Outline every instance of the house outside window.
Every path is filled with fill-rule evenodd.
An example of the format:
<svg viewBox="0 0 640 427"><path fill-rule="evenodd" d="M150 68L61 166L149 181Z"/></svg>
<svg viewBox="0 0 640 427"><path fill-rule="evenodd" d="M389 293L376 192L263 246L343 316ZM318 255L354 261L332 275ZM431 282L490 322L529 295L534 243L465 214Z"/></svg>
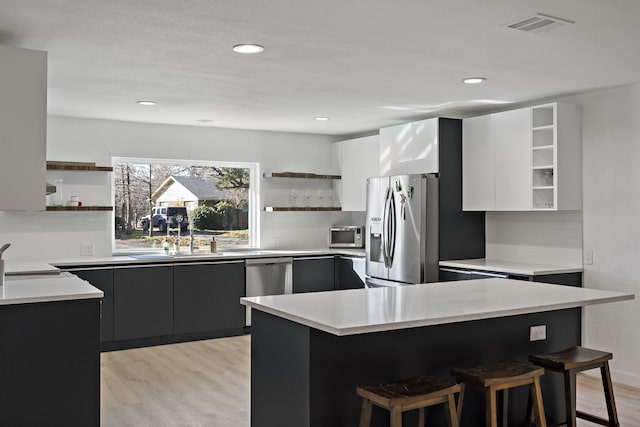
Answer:
<svg viewBox="0 0 640 427"><path fill-rule="evenodd" d="M113 158L114 182L113 190L115 210L113 248L115 252L161 251L166 240L171 247L178 245L183 248L189 246L190 235L192 232L196 248L206 251L214 238L219 248L226 249L258 247L258 163L218 162L203 162L148 159Z"/></svg>

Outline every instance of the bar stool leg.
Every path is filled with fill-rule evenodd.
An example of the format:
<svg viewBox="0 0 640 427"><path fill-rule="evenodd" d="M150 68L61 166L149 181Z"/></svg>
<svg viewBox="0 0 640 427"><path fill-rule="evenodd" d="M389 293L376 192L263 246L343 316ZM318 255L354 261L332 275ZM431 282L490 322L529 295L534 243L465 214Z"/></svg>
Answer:
<svg viewBox="0 0 640 427"><path fill-rule="evenodd" d="M508 427L508 404L509 390L505 389L501 391L502 397L502 427Z"/></svg>
<svg viewBox="0 0 640 427"><path fill-rule="evenodd" d="M459 425L459 421L457 412L456 407L455 400L453 395L449 395L448 400L446 404L446 409L448 414L449 424L450 427L458 427Z"/></svg>
<svg viewBox="0 0 640 427"><path fill-rule="evenodd" d="M368 399L364 398L363 397L361 411L360 422L359 426L362 427L368 427L370 426L372 411L372 404Z"/></svg>
<svg viewBox="0 0 640 427"><path fill-rule="evenodd" d="M576 377L575 373L570 370L566 370L564 373L565 391L566 421L567 427L576 427Z"/></svg>
<svg viewBox="0 0 640 427"><path fill-rule="evenodd" d="M543 403L540 382L539 377L535 377L531 386L531 392L533 399L533 406L536 419L536 425L539 427L547 427L546 420Z"/></svg>
<svg viewBox="0 0 640 427"><path fill-rule="evenodd" d="M458 398L457 407L456 412L458 425L461 421L461 414L464 397L465 391L465 384L461 382L460 387L460 392Z"/></svg>
<svg viewBox="0 0 640 427"><path fill-rule="evenodd" d="M608 363L606 360L601 368L601 373L605 397L610 426L619 427L619 424L615 402L613 387Z"/></svg>
<svg viewBox="0 0 640 427"><path fill-rule="evenodd" d="M497 427L497 405L496 390L492 387L487 387L486 390L486 427Z"/></svg>
<svg viewBox="0 0 640 427"><path fill-rule="evenodd" d="M418 427L425 427L425 408L419 408L418 413Z"/></svg>
<svg viewBox="0 0 640 427"><path fill-rule="evenodd" d="M390 425L392 427L402 427L402 410L399 406L395 406L391 408L390 412L390 416L391 420Z"/></svg>

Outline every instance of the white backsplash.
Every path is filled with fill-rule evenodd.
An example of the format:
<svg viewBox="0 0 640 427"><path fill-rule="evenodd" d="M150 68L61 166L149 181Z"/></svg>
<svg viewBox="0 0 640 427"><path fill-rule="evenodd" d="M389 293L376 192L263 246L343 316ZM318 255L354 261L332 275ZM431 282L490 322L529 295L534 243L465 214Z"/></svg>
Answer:
<svg viewBox="0 0 640 427"><path fill-rule="evenodd" d="M582 266L582 211L560 211L556 212L486 212L486 258L509 261L535 263L555 265Z"/></svg>

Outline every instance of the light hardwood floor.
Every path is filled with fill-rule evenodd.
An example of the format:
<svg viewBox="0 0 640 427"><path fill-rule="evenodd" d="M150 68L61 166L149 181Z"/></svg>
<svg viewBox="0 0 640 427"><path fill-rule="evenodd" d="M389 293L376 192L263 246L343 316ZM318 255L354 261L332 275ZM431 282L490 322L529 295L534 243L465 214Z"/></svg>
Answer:
<svg viewBox="0 0 640 427"><path fill-rule="evenodd" d="M250 335L105 353L101 357L101 415L103 427L250 427ZM615 383L614 388L621 426L626 427L640 427L640 389ZM607 415L599 377L580 375L578 382L578 408L602 416ZM579 419L578 427L589 427L595 425Z"/></svg>
<svg viewBox="0 0 640 427"><path fill-rule="evenodd" d="M154 427L175 426L188 427L248 427L250 423L250 335L226 338L105 353L101 354L101 423L103 427L145 426Z"/></svg>

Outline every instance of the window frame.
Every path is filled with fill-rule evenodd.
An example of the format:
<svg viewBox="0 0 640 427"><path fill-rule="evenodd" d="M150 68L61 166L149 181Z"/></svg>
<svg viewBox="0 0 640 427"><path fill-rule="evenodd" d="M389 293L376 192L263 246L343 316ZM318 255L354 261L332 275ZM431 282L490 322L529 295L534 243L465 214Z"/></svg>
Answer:
<svg viewBox="0 0 640 427"><path fill-rule="evenodd" d="M111 156L111 164L114 168L117 163L165 164L172 165L184 165L193 166L216 167L241 168L249 170L249 187L247 197L249 207L248 212L248 222L249 226L248 241L247 245L239 246L235 246L230 250L237 249L259 249L260 243L260 163L256 162L216 161L181 159L145 158L138 157L116 156ZM155 252L162 252L162 248L122 249L116 249L116 240L113 225L115 222L116 209L113 209L111 219L111 228L112 254L119 255L130 253ZM111 173L111 193L110 197L113 204L115 195L115 174ZM218 246L218 250L226 248Z"/></svg>

